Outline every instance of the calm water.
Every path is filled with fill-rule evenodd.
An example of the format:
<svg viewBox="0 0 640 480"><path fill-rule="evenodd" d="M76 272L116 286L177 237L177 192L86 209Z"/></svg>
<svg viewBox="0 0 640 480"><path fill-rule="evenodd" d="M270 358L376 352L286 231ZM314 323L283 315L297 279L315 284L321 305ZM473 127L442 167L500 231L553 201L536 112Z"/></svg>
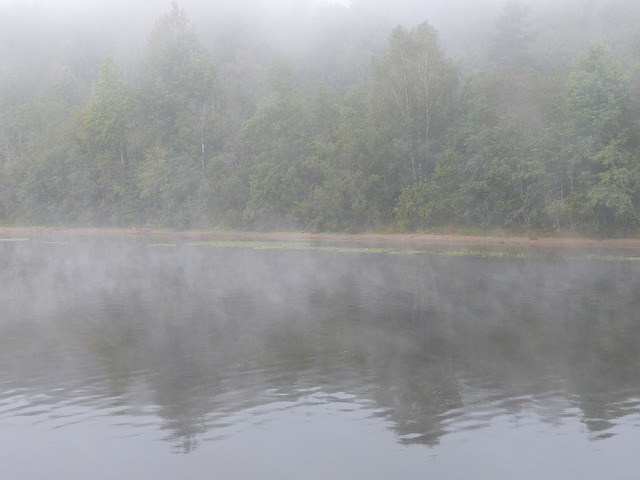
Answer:
<svg viewBox="0 0 640 480"><path fill-rule="evenodd" d="M156 244L154 238L108 239L36 236L24 242L0 242L0 466L5 479L265 479L536 479L637 478L640 440L640 262L580 255L512 257L308 249L300 250L233 248L224 245Z"/></svg>

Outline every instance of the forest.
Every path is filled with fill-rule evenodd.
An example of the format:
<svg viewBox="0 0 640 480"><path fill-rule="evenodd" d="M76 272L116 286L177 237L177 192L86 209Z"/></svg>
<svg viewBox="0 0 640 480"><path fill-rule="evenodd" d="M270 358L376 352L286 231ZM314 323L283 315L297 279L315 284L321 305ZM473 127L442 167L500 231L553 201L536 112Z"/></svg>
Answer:
<svg viewBox="0 0 640 480"><path fill-rule="evenodd" d="M640 3L636 0L485 0L355 0L341 3L295 0L248 0L209 2L106 1L92 0L62 6L53 0L0 2L0 225L20 225L297 230L321 232L398 231L504 231L567 235L622 236L640 233Z"/></svg>

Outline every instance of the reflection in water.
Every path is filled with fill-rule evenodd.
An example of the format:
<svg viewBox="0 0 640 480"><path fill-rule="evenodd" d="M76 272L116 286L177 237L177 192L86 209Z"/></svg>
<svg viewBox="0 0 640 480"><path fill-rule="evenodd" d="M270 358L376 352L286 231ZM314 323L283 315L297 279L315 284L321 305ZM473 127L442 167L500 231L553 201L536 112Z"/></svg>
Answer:
<svg viewBox="0 0 640 480"><path fill-rule="evenodd" d="M44 240L35 239L22 244L0 244L0 302L4 311L0 320L0 420L24 416L57 428L101 417L118 417L118 425L132 434L159 422L165 438L180 452L192 452L201 442L221 440L256 422L268 422L298 408L326 405L343 412L390 421L399 443L437 446L446 435L486 428L497 418L528 419L552 427L579 416L591 439L606 439L640 413L640 276L638 263L554 258L521 259L465 257L450 258L427 254L402 255L237 249L182 245L171 248L153 247L143 240L101 240L44 245Z"/></svg>

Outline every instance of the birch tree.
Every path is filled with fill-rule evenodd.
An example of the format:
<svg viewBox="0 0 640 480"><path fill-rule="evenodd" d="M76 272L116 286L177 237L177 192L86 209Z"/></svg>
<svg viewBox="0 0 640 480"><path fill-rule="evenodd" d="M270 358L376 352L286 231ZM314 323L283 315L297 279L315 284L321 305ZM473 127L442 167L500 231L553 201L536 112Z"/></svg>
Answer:
<svg viewBox="0 0 640 480"><path fill-rule="evenodd" d="M439 44L436 31L428 23L424 23L408 31L401 27L395 28L391 34L388 48L383 57L374 63L374 105L382 121L388 125L395 156L404 166L402 170L409 173L407 180L414 182L426 180L435 165L435 155L442 146L448 106L457 84L457 70L453 62L445 56Z"/></svg>

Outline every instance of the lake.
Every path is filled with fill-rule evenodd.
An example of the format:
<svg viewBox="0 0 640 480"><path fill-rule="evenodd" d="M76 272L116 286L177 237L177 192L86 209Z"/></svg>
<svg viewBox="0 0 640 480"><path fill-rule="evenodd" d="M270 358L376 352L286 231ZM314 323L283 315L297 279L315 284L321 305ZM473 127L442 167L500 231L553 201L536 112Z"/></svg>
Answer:
<svg viewBox="0 0 640 480"><path fill-rule="evenodd" d="M536 479L635 478L639 466L640 424L640 261L623 252L443 248L423 251L343 245L283 245L275 243L205 242L140 236L99 238L36 234L32 238L0 240L0 466L6 479L265 479Z"/></svg>

